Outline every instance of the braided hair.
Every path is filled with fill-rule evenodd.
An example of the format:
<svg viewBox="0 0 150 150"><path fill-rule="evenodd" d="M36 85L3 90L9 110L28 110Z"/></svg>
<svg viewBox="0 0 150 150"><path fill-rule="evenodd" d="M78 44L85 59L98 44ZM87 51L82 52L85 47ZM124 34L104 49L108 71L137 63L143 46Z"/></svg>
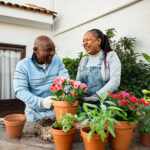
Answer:
<svg viewBox="0 0 150 150"><path fill-rule="evenodd" d="M109 41L108 37L104 34L103 33L103 32L97 29L92 29L87 32L92 32L96 38L100 38L101 40L100 48L103 50L104 58L105 70L106 72L106 61L107 53L111 51L112 51Z"/></svg>

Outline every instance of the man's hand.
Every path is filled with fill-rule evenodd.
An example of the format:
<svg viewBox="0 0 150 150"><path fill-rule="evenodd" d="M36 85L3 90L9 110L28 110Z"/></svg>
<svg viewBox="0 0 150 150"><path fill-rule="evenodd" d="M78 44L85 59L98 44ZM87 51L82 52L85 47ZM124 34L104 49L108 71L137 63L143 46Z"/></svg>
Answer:
<svg viewBox="0 0 150 150"><path fill-rule="evenodd" d="M53 102L52 97L54 96L49 96L47 97L42 99L40 105L42 107L49 109L53 109L52 100Z"/></svg>
<svg viewBox="0 0 150 150"><path fill-rule="evenodd" d="M79 98L79 101L82 101L84 104L84 102L87 103L85 102L90 103L95 103L99 101L100 101L100 97L96 94L92 94L94 95L87 97Z"/></svg>

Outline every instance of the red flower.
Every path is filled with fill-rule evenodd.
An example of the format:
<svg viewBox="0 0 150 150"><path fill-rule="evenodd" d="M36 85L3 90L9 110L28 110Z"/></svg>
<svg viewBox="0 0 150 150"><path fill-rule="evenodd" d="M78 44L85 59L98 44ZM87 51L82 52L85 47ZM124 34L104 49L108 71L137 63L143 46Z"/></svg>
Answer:
<svg viewBox="0 0 150 150"><path fill-rule="evenodd" d="M138 99L134 96L133 96L129 99L131 100L135 103L139 102L138 101Z"/></svg>
<svg viewBox="0 0 150 150"><path fill-rule="evenodd" d="M125 106L124 101L125 100L121 100L120 102L119 100L119 104L122 106Z"/></svg>

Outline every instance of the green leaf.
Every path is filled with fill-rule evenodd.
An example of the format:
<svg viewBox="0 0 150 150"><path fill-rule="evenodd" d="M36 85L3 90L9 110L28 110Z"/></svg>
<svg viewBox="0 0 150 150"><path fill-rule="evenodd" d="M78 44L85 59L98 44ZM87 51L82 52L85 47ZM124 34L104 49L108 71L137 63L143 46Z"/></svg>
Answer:
<svg viewBox="0 0 150 150"><path fill-rule="evenodd" d="M145 53L142 53L142 55L149 63L150 61L150 56Z"/></svg>
<svg viewBox="0 0 150 150"><path fill-rule="evenodd" d="M107 98L108 92L107 91L103 93L101 98L101 102L102 102Z"/></svg>
<svg viewBox="0 0 150 150"><path fill-rule="evenodd" d="M67 96L67 98L65 100L67 103L72 104L75 102L75 98L74 98L71 96Z"/></svg>
<svg viewBox="0 0 150 150"><path fill-rule="evenodd" d="M109 106L108 108L113 110L124 111L123 109L113 106Z"/></svg>
<svg viewBox="0 0 150 150"><path fill-rule="evenodd" d="M114 129L109 126L108 125L107 129L111 134L113 137L117 137L116 136L114 132Z"/></svg>
<svg viewBox="0 0 150 150"><path fill-rule="evenodd" d="M117 105L113 102L111 101L110 101L105 101L105 103L115 106Z"/></svg>
<svg viewBox="0 0 150 150"><path fill-rule="evenodd" d="M87 106L93 108L98 108L96 105L87 103L83 103Z"/></svg>
<svg viewBox="0 0 150 150"><path fill-rule="evenodd" d="M88 109L86 103L84 103L83 106L84 111L87 112L88 112Z"/></svg>
<svg viewBox="0 0 150 150"><path fill-rule="evenodd" d="M82 124L82 125L86 125L88 123L88 119L87 119L83 121Z"/></svg>
<svg viewBox="0 0 150 150"><path fill-rule="evenodd" d="M76 119L79 120L79 121L84 119L86 116L81 116Z"/></svg>
<svg viewBox="0 0 150 150"><path fill-rule="evenodd" d="M90 140L91 136L93 133L93 131L90 131L88 134L88 143Z"/></svg>

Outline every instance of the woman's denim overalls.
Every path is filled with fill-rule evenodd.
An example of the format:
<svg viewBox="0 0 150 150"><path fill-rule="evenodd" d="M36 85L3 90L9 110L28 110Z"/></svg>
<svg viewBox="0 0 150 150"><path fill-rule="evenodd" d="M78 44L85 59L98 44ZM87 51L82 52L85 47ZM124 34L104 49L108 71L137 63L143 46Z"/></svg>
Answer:
<svg viewBox="0 0 150 150"><path fill-rule="evenodd" d="M85 94L86 96L90 96L94 94L99 90L105 85L105 81L104 83L101 72L101 66L103 62L104 58L105 57L101 57L99 62L98 66L96 66L86 67L86 65L88 61L89 57L87 55L85 59L84 58L83 66L81 66L81 71L79 77L79 79L78 80L86 84L88 89L86 93Z"/></svg>

